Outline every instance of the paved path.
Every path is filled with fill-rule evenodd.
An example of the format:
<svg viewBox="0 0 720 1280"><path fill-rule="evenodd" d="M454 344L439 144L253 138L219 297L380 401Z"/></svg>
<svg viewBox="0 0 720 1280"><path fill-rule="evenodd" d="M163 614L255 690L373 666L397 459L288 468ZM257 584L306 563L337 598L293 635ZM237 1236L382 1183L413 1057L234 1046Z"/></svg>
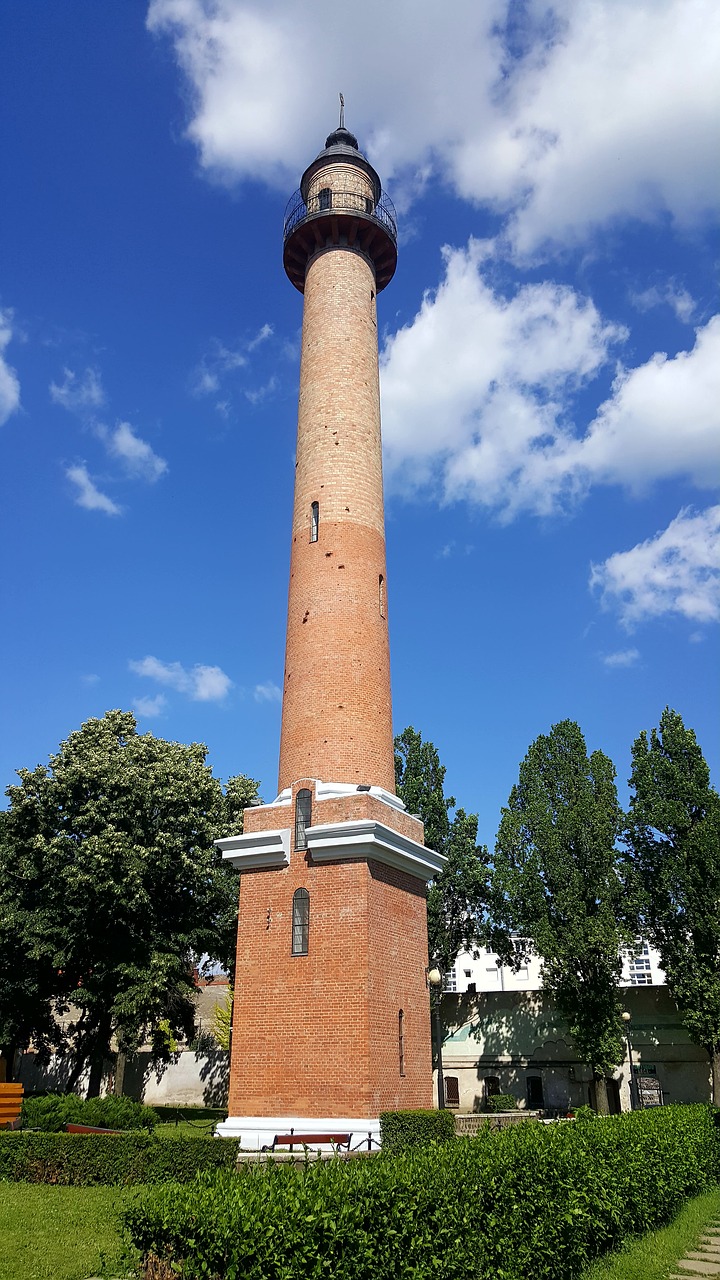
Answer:
<svg viewBox="0 0 720 1280"><path fill-rule="evenodd" d="M689 1280L693 1276L697 1278L720 1276L720 1222L709 1223L695 1250L691 1250L676 1264L677 1270L669 1276L669 1280Z"/></svg>

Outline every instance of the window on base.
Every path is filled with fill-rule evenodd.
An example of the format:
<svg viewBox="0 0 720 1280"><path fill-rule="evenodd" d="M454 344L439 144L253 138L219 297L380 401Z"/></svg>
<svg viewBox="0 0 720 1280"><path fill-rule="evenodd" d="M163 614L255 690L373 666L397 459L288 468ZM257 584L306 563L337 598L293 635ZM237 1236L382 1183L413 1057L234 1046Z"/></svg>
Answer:
<svg viewBox="0 0 720 1280"><path fill-rule="evenodd" d="M301 788L296 794L295 815L295 850L304 850L308 848L307 835L307 828L311 826L312 812L312 792L306 788Z"/></svg>
<svg viewBox="0 0 720 1280"><path fill-rule="evenodd" d="M304 888L298 888L293 895L292 926L292 956L298 956L307 955L309 940L309 919L310 897L309 892Z"/></svg>

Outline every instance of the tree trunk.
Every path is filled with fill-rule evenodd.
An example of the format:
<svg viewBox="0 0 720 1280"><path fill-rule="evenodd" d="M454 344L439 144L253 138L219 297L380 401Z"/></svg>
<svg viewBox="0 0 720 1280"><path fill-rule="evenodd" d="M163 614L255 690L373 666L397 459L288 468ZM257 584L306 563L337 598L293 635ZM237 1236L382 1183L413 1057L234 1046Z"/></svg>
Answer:
<svg viewBox="0 0 720 1280"><path fill-rule="evenodd" d="M15 1065L18 1052L18 1046L15 1042L9 1044L0 1046L0 1051L4 1065L5 1073L4 1077L0 1074L0 1079L4 1079L5 1082L10 1083L15 1082ZM3 1072L0 1066L0 1073Z"/></svg>
<svg viewBox="0 0 720 1280"><path fill-rule="evenodd" d="M116 1065L114 1087L114 1093L118 1096L122 1096L124 1091L124 1081L127 1058L126 1054L118 1051L116 1057Z"/></svg>
<svg viewBox="0 0 720 1280"><path fill-rule="evenodd" d="M102 1083L103 1067L106 1059L110 1054L110 1039L112 1028L110 1016L105 1016L99 1021L93 1040L93 1046L89 1055L90 1065L87 1094L88 1097L95 1097L99 1096Z"/></svg>
<svg viewBox="0 0 720 1280"><path fill-rule="evenodd" d="M720 1044L714 1044L709 1051L711 1070L712 1100L715 1105L720 1105Z"/></svg>
<svg viewBox="0 0 720 1280"><path fill-rule="evenodd" d="M99 1096L103 1077L103 1068L105 1060L105 1051L102 1046L98 1046L94 1051L90 1060L90 1069L88 1078L87 1097L90 1098Z"/></svg>
<svg viewBox="0 0 720 1280"><path fill-rule="evenodd" d="M594 1080L594 1086L596 1109L599 1115L609 1115L609 1105L607 1087L607 1083L604 1077L600 1076L596 1076Z"/></svg>

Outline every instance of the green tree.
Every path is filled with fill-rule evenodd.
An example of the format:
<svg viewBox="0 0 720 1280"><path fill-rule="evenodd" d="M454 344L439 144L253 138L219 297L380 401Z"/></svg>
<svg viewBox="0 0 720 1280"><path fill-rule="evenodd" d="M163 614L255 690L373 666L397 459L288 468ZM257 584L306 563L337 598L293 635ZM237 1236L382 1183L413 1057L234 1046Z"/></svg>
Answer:
<svg viewBox="0 0 720 1280"><path fill-rule="evenodd" d="M641 928L659 952L670 993L680 1009L685 1027L694 1042L706 1049L711 1063L713 1099L720 1103L720 797L710 783L709 770L693 731L685 728L681 715L666 707L661 717L659 729L641 733L633 746L632 787L627 837L630 856L640 893Z"/></svg>
<svg viewBox="0 0 720 1280"><path fill-rule="evenodd" d="M518 963L532 948L542 959L543 982L568 1026L578 1054L593 1071L598 1111L608 1110L605 1078L623 1058L618 985L621 972L620 952L629 935L619 922L624 891L616 842L622 831L623 816L617 801L614 766L607 756L597 750L589 757L580 727L572 721L563 721L533 743L520 766L518 783L512 790L499 827L493 877L493 914L502 931L495 942L504 958Z"/></svg>
<svg viewBox="0 0 720 1280"><path fill-rule="evenodd" d="M5 937L22 937L32 976L32 999L27 1001L24 1021L13 1019L12 1006L24 992L13 981L0 989L0 1026L4 1056L10 1057L31 1038L47 1054L57 1038L55 1015L63 1015L63 1047L71 1059L70 1088L89 1066L89 1093L99 1092L103 1063L114 1035L122 1055L149 1038L156 1059L167 1059L178 1036L191 1037L194 1026L193 964L204 954L232 969L237 902L237 874L221 860L213 839L238 829L241 806L256 796L256 784L247 778L232 779L225 794L206 762L206 748L199 744L185 745L138 733L133 714L113 710L71 734L47 767L19 771L20 783L7 789L10 805L0 824L0 919ZM22 977L23 961L18 957L18 978Z"/></svg>
<svg viewBox="0 0 720 1280"><path fill-rule="evenodd" d="M437 748L410 726L395 738L396 790L409 812L419 815L425 826L425 845L448 858L446 865L431 883L428 892L428 941L430 962L446 974L451 970L459 953L478 944L483 935L488 879L488 850L477 844L477 816L458 809L451 819L450 812L456 805L455 799L444 795L445 766L441 765Z"/></svg>

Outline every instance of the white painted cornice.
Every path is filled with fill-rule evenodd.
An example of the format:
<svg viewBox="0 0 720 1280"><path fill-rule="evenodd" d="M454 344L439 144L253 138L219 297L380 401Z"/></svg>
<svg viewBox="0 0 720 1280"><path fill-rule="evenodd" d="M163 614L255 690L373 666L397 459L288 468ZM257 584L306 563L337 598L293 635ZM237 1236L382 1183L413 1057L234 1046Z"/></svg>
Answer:
<svg viewBox="0 0 720 1280"><path fill-rule="evenodd" d="M360 791L357 785L322 781L318 779L313 779L315 786L315 797L317 801L322 801L339 798L344 798L359 794L367 794L396 810L405 812L406 807L401 799L396 795L379 786L371 786L366 790ZM292 788L285 788L272 803L273 807L291 804Z"/></svg>
<svg viewBox="0 0 720 1280"><path fill-rule="evenodd" d="M240 871L267 868L280 868L289 866L290 858L290 828L247 833L214 841L216 845L221 850L223 859L228 861Z"/></svg>
<svg viewBox="0 0 720 1280"><path fill-rule="evenodd" d="M314 862L324 862L363 858L372 859L410 874L426 882L434 877L446 863L445 857L375 820L363 819L310 826L306 831L309 851Z"/></svg>

